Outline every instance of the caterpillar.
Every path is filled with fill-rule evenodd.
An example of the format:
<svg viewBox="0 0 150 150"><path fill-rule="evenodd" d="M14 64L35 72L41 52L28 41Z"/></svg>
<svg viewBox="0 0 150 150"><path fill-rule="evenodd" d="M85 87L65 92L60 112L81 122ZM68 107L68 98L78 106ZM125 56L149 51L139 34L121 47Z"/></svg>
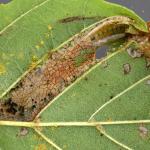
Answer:
<svg viewBox="0 0 150 150"><path fill-rule="evenodd" d="M1 100L0 107L0 120L19 120L28 121L33 120L40 110L44 107L50 102L68 86L71 84L91 67L97 63L95 60L95 50L100 46L110 41L116 40L125 36L128 31L129 27L133 25L133 20L127 17L121 16L114 16L105 19L96 23L73 37L69 42L61 47L56 51L50 52L49 57L41 66L42 67L37 67L28 73L8 94L5 100Z"/></svg>

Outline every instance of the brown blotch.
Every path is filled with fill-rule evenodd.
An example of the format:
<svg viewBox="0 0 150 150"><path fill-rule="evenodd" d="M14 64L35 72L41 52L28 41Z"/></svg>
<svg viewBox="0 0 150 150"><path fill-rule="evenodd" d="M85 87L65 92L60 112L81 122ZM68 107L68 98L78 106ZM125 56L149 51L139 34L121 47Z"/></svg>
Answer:
<svg viewBox="0 0 150 150"><path fill-rule="evenodd" d="M9 94L9 98L4 101L6 102L0 104L1 111L0 112L0 119L5 120L23 120L28 121L33 120L38 113L42 109L60 93L68 86L71 84L86 71L93 65L96 63L95 58L95 48L90 46L82 41L82 46L78 44L76 44L76 41L71 41L71 43L67 49L63 51L64 47L59 50L60 51L55 51L51 53L51 58L49 58L39 69L39 67L33 70L26 75ZM86 50L87 49L91 49L91 53L87 53L86 55L87 59L82 63L78 66L77 67L74 60L78 57L80 56L81 52Z"/></svg>

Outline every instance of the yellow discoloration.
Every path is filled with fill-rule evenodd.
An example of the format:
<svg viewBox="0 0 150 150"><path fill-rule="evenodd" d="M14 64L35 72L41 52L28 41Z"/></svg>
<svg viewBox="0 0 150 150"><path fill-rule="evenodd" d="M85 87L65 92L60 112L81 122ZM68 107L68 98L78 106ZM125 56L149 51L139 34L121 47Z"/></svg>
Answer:
<svg viewBox="0 0 150 150"><path fill-rule="evenodd" d="M42 45L44 45L44 41L42 39L40 42L40 45L44 46Z"/></svg>
<svg viewBox="0 0 150 150"><path fill-rule="evenodd" d="M29 67L30 69L35 67L37 65L38 57L34 55L32 58L32 61Z"/></svg>
<svg viewBox="0 0 150 150"><path fill-rule="evenodd" d="M38 144L40 145L36 146L34 150L48 150L46 145L44 144Z"/></svg>
<svg viewBox="0 0 150 150"><path fill-rule="evenodd" d="M38 45L36 45L35 48L38 49L41 47Z"/></svg>
<svg viewBox="0 0 150 150"><path fill-rule="evenodd" d="M29 65L29 69L30 69L34 68L37 64L34 62L33 62Z"/></svg>
<svg viewBox="0 0 150 150"><path fill-rule="evenodd" d="M32 61L30 65L29 64L29 69L31 69L35 67L37 65L38 57L34 55L32 58Z"/></svg>
<svg viewBox="0 0 150 150"><path fill-rule="evenodd" d="M5 72L6 74L6 69L4 65L2 64L0 64L0 75L4 74Z"/></svg>
<svg viewBox="0 0 150 150"><path fill-rule="evenodd" d="M32 58L32 62L37 62L38 61L38 57L34 55Z"/></svg>
<svg viewBox="0 0 150 150"><path fill-rule="evenodd" d="M50 25L48 25L48 30L51 30L52 28L52 26Z"/></svg>
<svg viewBox="0 0 150 150"><path fill-rule="evenodd" d="M50 34L49 33L45 33L45 37L48 39L50 36Z"/></svg>

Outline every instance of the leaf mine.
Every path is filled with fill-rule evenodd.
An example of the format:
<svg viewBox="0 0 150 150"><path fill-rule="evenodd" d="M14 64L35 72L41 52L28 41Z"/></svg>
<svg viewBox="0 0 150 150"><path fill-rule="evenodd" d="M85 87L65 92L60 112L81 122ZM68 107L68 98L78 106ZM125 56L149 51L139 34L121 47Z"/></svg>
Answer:
<svg viewBox="0 0 150 150"><path fill-rule="evenodd" d="M116 40L118 34L126 33L127 29L132 25L132 20L126 17L118 16L114 16L116 17L111 17L103 20L97 23L73 37L73 39L61 47L56 51L50 53L48 60L41 65L41 67L37 67L26 75L16 86L16 87L11 90L4 102L0 104L0 119L3 120L27 120L25 121L33 120L38 113L43 108L51 101L68 86L72 84L73 82L90 68L96 64L95 57L95 53L97 46L101 46L101 45L109 42L111 36L111 41ZM98 42L100 45L94 45Z"/></svg>

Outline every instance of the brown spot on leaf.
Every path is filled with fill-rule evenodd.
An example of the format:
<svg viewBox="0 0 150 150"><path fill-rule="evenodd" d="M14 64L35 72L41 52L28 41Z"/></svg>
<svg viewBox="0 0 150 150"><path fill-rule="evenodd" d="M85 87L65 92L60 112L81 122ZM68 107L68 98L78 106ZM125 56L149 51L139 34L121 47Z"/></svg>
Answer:
<svg viewBox="0 0 150 150"><path fill-rule="evenodd" d="M143 139L148 137L148 132L149 132L147 128L145 127L143 126L145 125L140 125L139 128L139 134L142 139L143 137Z"/></svg>
<svg viewBox="0 0 150 150"><path fill-rule="evenodd" d="M125 63L127 64L123 64L123 70L125 75L129 74L131 71L131 67L129 63Z"/></svg>
<svg viewBox="0 0 150 150"><path fill-rule="evenodd" d="M133 58L138 58L142 57L143 53L139 52L137 49L129 48L128 47L127 51L129 55Z"/></svg>
<svg viewBox="0 0 150 150"><path fill-rule="evenodd" d="M3 108L0 114L0 119L5 120L19 120L28 121L33 120L38 113L59 94L68 86L71 84L91 67L96 64L95 57L95 53L96 47L92 45L91 37L87 33L91 32L92 28L89 29L76 36L66 44L58 49L57 51L52 51L51 56L48 60L44 61L40 68L35 68L38 59L33 57L31 65L32 69L21 81L22 86L17 87L10 91L5 100L6 104L0 101L0 108ZM100 36L96 33L97 38L94 40L99 40L116 33L108 31L108 29L114 30L114 27L120 31L119 27L121 27L121 32L125 30L127 26L120 26L121 25L113 26L112 24L113 20L106 20L106 25L97 32L102 33ZM81 16L77 16L73 17L65 18L59 22L65 23L77 20L81 20L88 19ZM39 46L39 44L35 46L38 50L41 47L41 42ZM116 17L117 21L121 18ZM89 36L84 40L87 35Z"/></svg>
<svg viewBox="0 0 150 150"><path fill-rule="evenodd" d="M27 128L23 127L22 127L17 135L17 136L21 137L19 136L26 136L28 133L29 132Z"/></svg>
<svg viewBox="0 0 150 150"><path fill-rule="evenodd" d="M6 116L1 118L3 118L3 119L7 118L7 120L20 120L33 120L34 118L42 108L48 104L51 100L64 90L64 88L70 85L71 84L87 70L93 65L96 63L94 59L94 54L95 52L92 47L86 46L85 45L81 46L78 43L75 47L74 45L76 44L71 44L66 51L56 51L52 52L52 57L47 60L40 68L38 67L34 69L30 72L22 79L21 83L21 87L19 83L11 92L10 90L9 99L4 100L7 102L10 98L11 100L12 101L6 104L0 104L3 105L1 106L7 108L3 110L4 112L0 114L2 116ZM78 58L83 55L86 59L80 63L80 61L76 58ZM33 63L37 61L37 57L34 56L32 59ZM77 59L79 61L78 66L77 66L75 61L73 61ZM12 105L12 103L17 105L16 106Z"/></svg>

